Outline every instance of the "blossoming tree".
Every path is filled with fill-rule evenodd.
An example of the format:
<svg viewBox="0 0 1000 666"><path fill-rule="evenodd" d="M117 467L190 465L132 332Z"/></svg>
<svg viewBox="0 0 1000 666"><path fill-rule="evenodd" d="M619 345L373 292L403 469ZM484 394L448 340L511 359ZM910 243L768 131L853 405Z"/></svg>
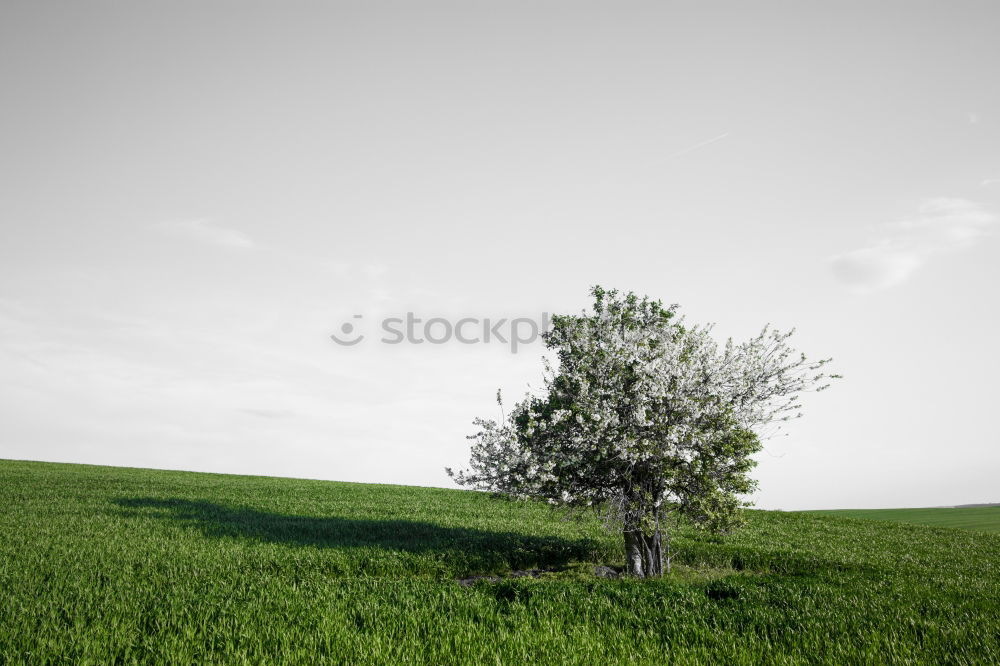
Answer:
<svg viewBox="0 0 1000 666"><path fill-rule="evenodd" d="M756 463L751 457L761 449L759 434L778 423L800 415L798 397L805 391L826 389L824 367L830 359L811 361L786 344L791 333L765 328L758 336L742 344L727 343L720 347L711 336L711 326L689 326L676 314L677 306L664 307L660 301L593 287L594 312L553 317L553 328L544 335L547 348L555 353L557 365L547 363L543 395L528 395L501 421L477 419L469 470L449 473L459 484L522 498L538 498L560 506L595 509L611 517L623 533L628 572L638 577L657 576L670 567L670 525L682 519L710 530L727 531L740 524L740 509L749 504L741 498L757 486L748 475Z"/></svg>

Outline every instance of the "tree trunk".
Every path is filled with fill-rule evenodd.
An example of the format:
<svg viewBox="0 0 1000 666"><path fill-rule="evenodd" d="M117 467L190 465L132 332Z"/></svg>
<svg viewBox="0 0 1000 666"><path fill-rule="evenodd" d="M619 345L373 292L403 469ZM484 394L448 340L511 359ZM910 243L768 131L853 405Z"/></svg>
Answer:
<svg viewBox="0 0 1000 666"><path fill-rule="evenodd" d="M626 569L629 574L641 578L645 577L645 573L646 569L643 556L642 537L641 533L637 530L624 531L626 563Z"/></svg>
<svg viewBox="0 0 1000 666"><path fill-rule="evenodd" d="M626 563L627 572L631 575L641 578L662 576L663 570L662 537L659 528L647 535L640 529L631 529L624 532Z"/></svg>

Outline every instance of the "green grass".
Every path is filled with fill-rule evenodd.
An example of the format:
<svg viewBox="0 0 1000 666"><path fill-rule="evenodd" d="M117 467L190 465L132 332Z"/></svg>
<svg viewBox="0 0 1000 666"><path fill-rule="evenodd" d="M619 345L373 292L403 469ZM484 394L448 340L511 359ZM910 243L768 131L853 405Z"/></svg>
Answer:
<svg viewBox="0 0 1000 666"><path fill-rule="evenodd" d="M810 513L844 517L892 521L939 527L948 527L1000 533L1000 506L987 506L985 507L957 508L922 508L814 511Z"/></svg>
<svg viewBox="0 0 1000 666"><path fill-rule="evenodd" d="M562 521L543 505L507 502L465 491L7 461L0 462L0 663L290 663L716 663L1000 663L1000 535L799 513L751 512L749 528L723 539L687 532L679 536L678 572L662 580L605 580L590 575L591 563L621 564L620 544L595 521ZM533 567L557 569L549 577L459 585L455 578Z"/></svg>

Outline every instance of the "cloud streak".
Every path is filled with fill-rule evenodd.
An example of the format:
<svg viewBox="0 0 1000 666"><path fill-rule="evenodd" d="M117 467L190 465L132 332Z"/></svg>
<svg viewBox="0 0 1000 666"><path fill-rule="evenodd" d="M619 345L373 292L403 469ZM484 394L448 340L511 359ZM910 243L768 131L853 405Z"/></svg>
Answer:
<svg viewBox="0 0 1000 666"><path fill-rule="evenodd" d="M922 201L913 217L881 226L878 237L866 246L832 257L830 263L834 275L844 283L859 290L868 291L891 287L905 282L934 256L969 248L990 233L997 219L975 202L956 198L934 198Z"/></svg>
<svg viewBox="0 0 1000 666"><path fill-rule="evenodd" d="M202 218L178 220L162 223L157 227L166 234L205 244L232 249L247 249L255 246L254 241L246 234L238 230L217 225L210 220Z"/></svg>
<svg viewBox="0 0 1000 666"><path fill-rule="evenodd" d="M678 151L667 155L667 159L678 157L692 152L712 144L723 140L729 136L729 132L725 132L715 137L703 141Z"/></svg>

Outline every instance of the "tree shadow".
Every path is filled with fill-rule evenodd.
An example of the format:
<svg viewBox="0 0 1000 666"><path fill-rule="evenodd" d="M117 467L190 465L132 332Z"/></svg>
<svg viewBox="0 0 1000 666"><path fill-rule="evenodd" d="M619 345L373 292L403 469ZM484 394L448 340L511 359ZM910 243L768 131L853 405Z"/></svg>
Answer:
<svg viewBox="0 0 1000 666"><path fill-rule="evenodd" d="M573 561L589 559L596 552L597 544L589 538L572 539L442 526L422 521L363 519L333 516L319 517L279 514L246 507L234 507L202 500L141 498L114 499L124 510L121 514L126 517L158 517L195 527L207 536L219 538L238 538L308 547L341 549L370 548L407 553L436 553L451 569L463 572L492 572L533 567L558 567Z"/></svg>

